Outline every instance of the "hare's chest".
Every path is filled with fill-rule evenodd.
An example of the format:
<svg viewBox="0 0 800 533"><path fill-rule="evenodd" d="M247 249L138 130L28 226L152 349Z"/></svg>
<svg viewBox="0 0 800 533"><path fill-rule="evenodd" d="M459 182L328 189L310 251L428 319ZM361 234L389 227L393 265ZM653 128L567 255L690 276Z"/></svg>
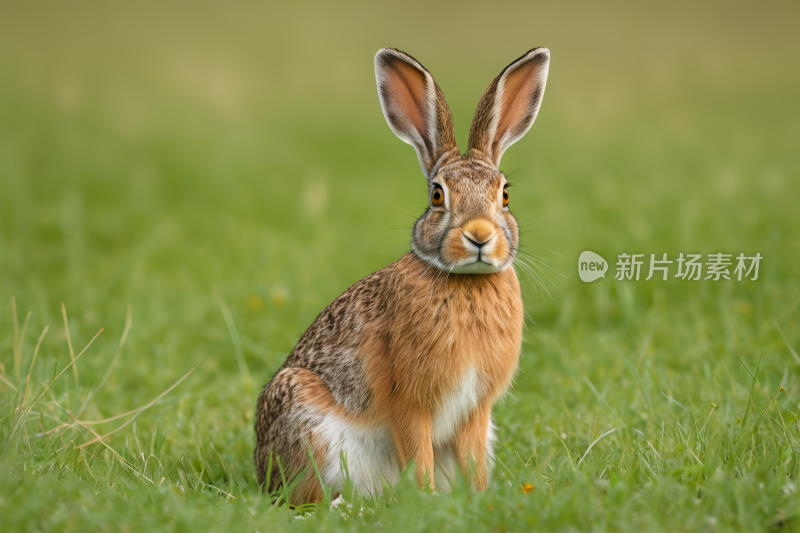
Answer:
<svg viewBox="0 0 800 533"><path fill-rule="evenodd" d="M452 440L460 426L464 424L483 398L482 386L478 370L474 367L469 367L451 389L441 396L432 414L432 439L434 445L444 444Z"/></svg>

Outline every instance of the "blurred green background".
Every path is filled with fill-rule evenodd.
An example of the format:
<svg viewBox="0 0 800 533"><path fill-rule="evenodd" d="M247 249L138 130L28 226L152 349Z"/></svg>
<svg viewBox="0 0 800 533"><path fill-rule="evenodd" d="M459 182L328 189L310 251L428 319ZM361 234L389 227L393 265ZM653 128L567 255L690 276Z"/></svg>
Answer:
<svg viewBox="0 0 800 533"><path fill-rule="evenodd" d="M800 94L796 3L439 3L91 2L0 2L0 360L10 383L24 382L36 337L49 325L31 380L38 386L69 362L60 304L65 303L76 353L101 328L107 328L79 363L80 382L67 373L39 406L56 419L85 401L112 361L130 304L134 327L106 386L92 396L82 418L96 421L146 404L199 362L198 370L171 395L113 438L131 462L166 430L162 461L194 460L208 485L254 487L252 420L257 390L267 381L317 314L351 284L407 252L410 227L427 204L426 186L412 149L394 137L384 121L377 98L372 59L379 47L392 46L410 53L431 71L449 101L462 151L476 104L489 83L507 64L535 45L550 47L553 60L540 116L527 136L505 154L501 169L512 177L511 209L524 224L523 243L559 252L530 249L566 278L547 270L551 298L523 279L528 320L520 376L511 397L494 411L501 430L501 457L526 456L547 439L581 454L600 428L625 425L608 445L622 451L636 439L630 427L663 435L663 420L689 415L664 398L673 397L694 414L714 401L722 407L710 424L722 435L744 413L751 382L738 358L754 369L762 352L761 383L773 396L784 385L778 408L797 412L799 348L800 240L798 233ZM612 265L617 253L762 253L758 282L599 281L587 286L577 279L576 258L585 248L599 251ZM41 505L39 529L62 527L55 503L29 483L23 493L27 505ZM779 483L763 511L731 518L733 528L772 521L785 491ZM27 310L33 311L17 365L10 297L16 296L20 329ZM551 526L583 516L575 508L544 499L535 516L557 508ZM661 508L651 513L654 522L694 518ZM3 452L7 470L27 448L18 443ZM107 509L88 505L80 520L103 520ZM0 383L5 412L13 410L14 390ZM214 290L231 310L227 324ZM603 523L613 529L613 502ZM14 506L10 487L0 504ZM737 501L722 491L721 503Z"/></svg>

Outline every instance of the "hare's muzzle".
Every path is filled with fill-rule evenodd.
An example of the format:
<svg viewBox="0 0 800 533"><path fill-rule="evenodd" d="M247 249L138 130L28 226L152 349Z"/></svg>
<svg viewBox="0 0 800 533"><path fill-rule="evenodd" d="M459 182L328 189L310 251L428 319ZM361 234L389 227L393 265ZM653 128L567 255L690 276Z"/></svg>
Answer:
<svg viewBox="0 0 800 533"><path fill-rule="evenodd" d="M462 240L467 251L475 252L478 256L482 253L488 253L493 243L496 231L493 223L487 219L483 218L476 218L471 220L462 226Z"/></svg>

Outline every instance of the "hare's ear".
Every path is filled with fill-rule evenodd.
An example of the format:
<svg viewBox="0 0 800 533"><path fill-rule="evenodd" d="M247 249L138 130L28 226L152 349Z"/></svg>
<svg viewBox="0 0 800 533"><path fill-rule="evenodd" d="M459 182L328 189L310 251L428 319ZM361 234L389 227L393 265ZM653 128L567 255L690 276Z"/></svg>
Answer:
<svg viewBox="0 0 800 533"><path fill-rule="evenodd" d="M426 179L430 179L434 167L440 166L443 160L458 154L455 138L452 115L441 91L428 71L410 55L396 49L384 48L375 55L375 71L381 108L388 124L397 137L414 147L421 167Z"/></svg>
<svg viewBox="0 0 800 533"><path fill-rule="evenodd" d="M531 50L504 69L501 73L490 85L479 102L470 131L469 140L470 152L481 151L495 166L499 167L502 156L506 149L520 139L531 127L538 113L544 93L549 69L549 50L545 48L536 48Z"/></svg>

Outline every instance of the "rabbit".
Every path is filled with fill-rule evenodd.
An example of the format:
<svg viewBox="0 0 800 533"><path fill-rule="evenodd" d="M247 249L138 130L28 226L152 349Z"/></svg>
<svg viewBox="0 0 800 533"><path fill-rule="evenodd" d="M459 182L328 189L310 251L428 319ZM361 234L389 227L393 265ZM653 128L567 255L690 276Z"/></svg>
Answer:
<svg viewBox="0 0 800 533"><path fill-rule="evenodd" d="M301 475L288 500L293 505L323 501L323 484L338 492L348 476L356 491L369 496L380 494L385 483L396 484L402 472L413 460L417 484L435 490L450 490L458 468L476 490L486 490L492 465L495 430L491 417L492 405L507 391L517 371L524 319L519 280L512 266L519 244L519 224L510 211L506 177L498 168L505 150L528 132L538 114L549 70L549 49L534 48L509 65L493 80L479 102L469 134L468 151L462 156L456 144L452 115L443 94L430 73L414 58L398 49L383 48L374 57L380 107L393 133L414 148L428 187L428 207L413 226L412 249L395 262L357 282L331 303L313 322L259 396L257 406L255 464L259 484L271 493Z"/></svg>

